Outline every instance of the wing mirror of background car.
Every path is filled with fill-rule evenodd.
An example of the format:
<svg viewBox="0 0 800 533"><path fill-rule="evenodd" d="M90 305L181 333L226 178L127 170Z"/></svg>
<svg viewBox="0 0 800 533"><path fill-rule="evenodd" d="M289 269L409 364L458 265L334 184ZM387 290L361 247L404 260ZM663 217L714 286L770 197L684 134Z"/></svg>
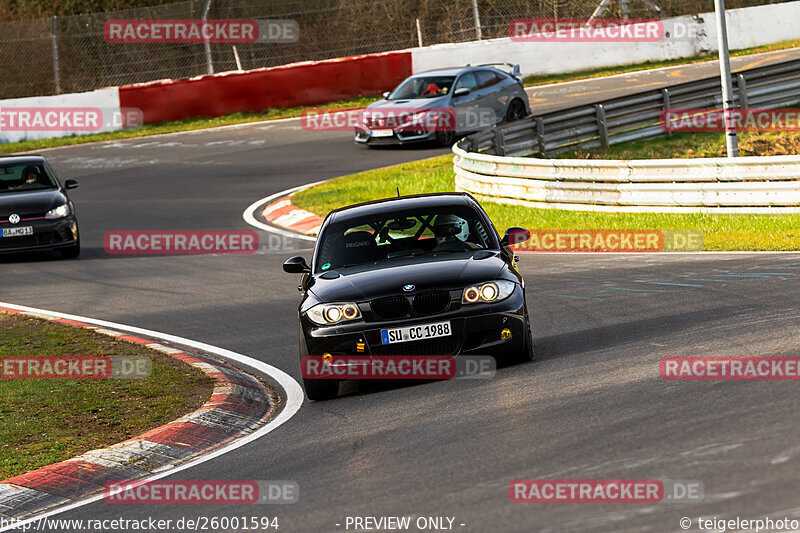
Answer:
<svg viewBox="0 0 800 533"><path fill-rule="evenodd" d="M468 95L470 93L470 89L469 88L461 87L463 88L456 89L453 94L453 97L459 97Z"/></svg>
<svg viewBox="0 0 800 533"><path fill-rule="evenodd" d="M388 99L390 92L388 91L383 93L382 94L383 99Z"/></svg>
<svg viewBox="0 0 800 533"><path fill-rule="evenodd" d="M67 179L69 180L65 180L64 185L65 189L74 189L79 187L79 183L77 180L71 179Z"/></svg>
<svg viewBox="0 0 800 533"><path fill-rule="evenodd" d="M500 245L507 246L524 242L530 239L531 235L530 231L524 228L518 227L512 227L507 229L503 238Z"/></svg>
<svg viewBox="0 0 800 533"><path fill-rule="evenodd" d="M284 272L291 273L310 273L311 269L304 258L300 256L290 257L283 265Z"/></svg>
<svg viewBox="0 0 800 533"><path fill-rule="evenodd" d="M518 78L521 76L520 65L518 64L512 66L512 74L513 76Z"/></svg>

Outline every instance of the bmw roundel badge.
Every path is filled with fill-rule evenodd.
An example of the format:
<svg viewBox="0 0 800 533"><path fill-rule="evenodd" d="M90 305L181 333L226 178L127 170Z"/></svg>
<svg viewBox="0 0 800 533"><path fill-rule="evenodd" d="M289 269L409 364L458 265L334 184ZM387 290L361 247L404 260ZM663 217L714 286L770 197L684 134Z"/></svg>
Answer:
<svg viewBox="0 0 800 533"><path fill-rule="evenodd" d="M415 285L411 284L408 284L403 286L403 290L406 292L410 292L414 290L415 289Z"/></svg>

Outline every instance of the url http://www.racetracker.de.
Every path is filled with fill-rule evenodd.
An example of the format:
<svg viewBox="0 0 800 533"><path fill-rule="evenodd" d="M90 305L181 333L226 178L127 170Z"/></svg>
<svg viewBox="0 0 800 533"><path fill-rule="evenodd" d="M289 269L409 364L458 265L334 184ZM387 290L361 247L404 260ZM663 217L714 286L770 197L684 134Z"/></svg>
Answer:
<svg viewBox="0 0 800 533"><path fill-rule="evenodd" d="M148 531L170 533L185 533L189 531L218 531L222 530L247 531L278 531L281 524L278 517L262 515L241 515L237 516L199 516L170 519L155 519L151 517L139 519L61 519L45 517L33 520L26 520L0 517L0 530L8 528L25 532L34 531L53 533L58 532L85 532L94 533Z"/></svg>

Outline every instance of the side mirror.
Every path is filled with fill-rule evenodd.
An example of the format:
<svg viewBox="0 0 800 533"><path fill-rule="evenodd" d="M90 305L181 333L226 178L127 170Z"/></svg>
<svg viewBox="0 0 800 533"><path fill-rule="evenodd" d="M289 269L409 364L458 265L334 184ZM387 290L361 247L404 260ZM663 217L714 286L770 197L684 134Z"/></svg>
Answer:
<svg viewBox="0 0 800 533"><path fill-rule="evenodd" d="M388 98L391 93L389 91L382 93L383 100L384 99L388 99Z"/></svg>
<svg viewBox="0 0 800 533"><path fill-rule="evenodd" d="M512 227L507 229L503 238L501 241L501 246L509 246L514 244L518 244L526 241L530 239L531 235L530 231L524 228L518 227Z"/></svg>
<svg viewBox="0 0 800 533"><path fill-rule="evenodd" d="M456 89L453 94L453 97L459 97L468 95L472 91L468 88L462 88Z"/></svg>
<svg viewBox="0 0 800 533"><path fill-rule="evenodd" d="M311 269L304 258L300 256L297 256L287 259L283 265L283 270L288 273L310 273Z"/></svg>
<svg viewBox="0 0 800 533"><path fill-rule="evenodd" d="M518 64L512 66L512 76L519 78L520 78L521 74L520 65Z"/></svg>
<svg viewBox="0 0 800 533"><path fill-rule="evenodd" d="M67 190L78 188L80 183L76 180L72 179L67 179L69 180L65 180L64 185L65 189L69 189Z"/></svg>

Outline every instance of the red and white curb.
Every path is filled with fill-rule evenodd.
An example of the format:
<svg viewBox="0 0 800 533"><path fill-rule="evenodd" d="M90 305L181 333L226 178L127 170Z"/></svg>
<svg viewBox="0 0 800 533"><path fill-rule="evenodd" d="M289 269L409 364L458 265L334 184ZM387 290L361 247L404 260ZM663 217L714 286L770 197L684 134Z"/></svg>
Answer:
<svg viewBox="0 0 800 533"><path fill-rule="evenodd" d="M280 402L277 395L255 378L232 366L201 354L191 353L125 332L119 329L186 345L219 355L233 353L181 338L117 324L8 304L0 303L0 310L24 314L89 329L165 353L199 369L216 381L211 398L197 410L161 427L107 448L89 451L78 457L0 481L0 518L20 520L59 506L54 514L101 498L104 485L108 482L157 479L195 465L217 456L265 434L284 422L296 412L302 403L302 390L297 382L281 371L263 363L251 365L267 367L269 375L285 389L288 400L279 415L274 417ZM258 362L235 353L238 358Z"/></svg>
<svg viewBox="0 0 800 533"><path fill-rule="evenodd" d="M300 191L316 185L323 182L320 181L286 190L261 199L248 206L243 215L244 220L249 224L255 227L272 233L309 241L315 241L321 225L324 219L317 215L304 210L292 204L291 199L294 194Z"/></svg>
<svg viewBox="0 0 800 533"><path fill-rule="evenodd" d="M291 203L291 199L295 192L268 204L261 212L262 217L272 224L285 228L291 231L308 235L317 235L324 218L300 208Z"/></svg>

